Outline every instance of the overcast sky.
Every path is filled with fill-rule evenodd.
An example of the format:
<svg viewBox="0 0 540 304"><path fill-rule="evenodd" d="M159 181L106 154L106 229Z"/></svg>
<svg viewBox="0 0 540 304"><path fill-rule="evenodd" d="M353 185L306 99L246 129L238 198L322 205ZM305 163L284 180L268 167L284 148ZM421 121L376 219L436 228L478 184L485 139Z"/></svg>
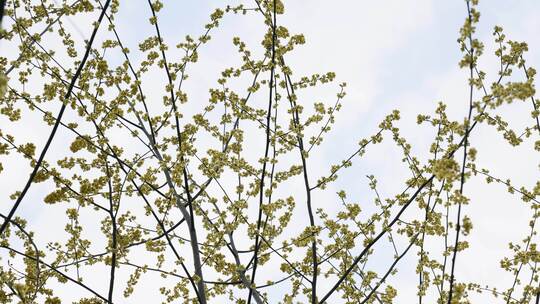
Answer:
<svg viewBox="0 0 540 304"><path fill-rule="evenodd" d="M458 62L462 56L456 39L467 13L465 1L391 0L370 1L358 0L323 1L319 0L293 0L285 2L286 14L278 17L278 23L288 27L291 33L303 33L308 41L287 58L296 76L331 71L337 73L337 83L316 91L306 97L305 103L321 100L329 104L334 101L338 82L347 82L347 94L334 129L318 154L311 161L317 176L328 171L328 166L346 157L355 149L359 139L377 132L377 124L393 109L401 109L403 134L413 145L413 152L425 158L433 137L433 131L416 125L416 114L433 112L439 100L447 103L453 119L461 120L466 114L468 100L467 71L459 69ZM499 269L499 260L509 252L506 244L510 241L518 241L525 237L530 216L529 208L515 196L508 195L502 186L486 185L481 178L473 178L465 188L472 201L464 210L473 219L474 229L468 239L472 244L469 250L460 255L456 273L459 280L482 283L503 289L510 287L512 277ZM485 56L480 60L480 68L488 73L488 82L497 77L498 64L494 54L492 33L494 25L502 25L509 39L528 42L530 51L526 55L530 66L540 67L540 0L483 0L480 4L481 17L477 37L486 44ZM260 16L225 16L220 28L212 34L213 39L200 53L200 64L189 71L190 79L186 86L192 100L204 100L222 70L239 62L231 39L237 35L255 47L259 46L262 30ZM471 137L472 144L479 148L479 167L489 168L494 175L512 179L516 185L530 187L540 178L538 172L539 158L532 148L535 140L527 140L518 149L508 149L501 136L482 125ZM369 197L367 174L376 174L383 196L391 197L403 189L403 181L410 175L401 161L400 151L391 145L381 145L344 173L342 180L330 189L330 194L344 188L357 202ZM187 33L199 37L211 11L224 5L222 1L164 1L165 7L159 16L164 39L171 46L181 41ZM121 1L117 27L137 61L137 44L153 32L153 28L146 21L150 14L145 0ZM62 230L64 223L54 223L65 215L57 209L28 202L19 209L18 214L31 219L30 225L35 228L57 226ZM391 280L399 290L398 303L409 303L416 298L415 255L401 262L401 273ZM29 171L27 164L21 171L14 162L0 177L0 183L10 189L0 191L0 199L6 202L9 195L22 187ZM521 104L507 109L506 115L512 126L519 128L530 125L530 104ZM49 129L32 129L28 123L13 127L15 131L34 140L39 150ZM86 20L72 20L74 35L89 37L93 18ZM36 186L29 195L30 199L39 199L46 190ZM0 43L0 53L16 54L14 48ZM82 295L78 289L66 290L66 297ZM161 87L159 80L148 79L149 86ZM58 41L45 41L50 48L59 47ZM2 117L0 129L8 129L8 122ZM327 197L322 195L314 203L322 205ZM9 210L10 204L0 204L0 211ZM54 140L58 144L71 141L61 137ZM376 264L387 265L392 261L379 259ZM482 303L489 303L484 298L474 295ZM43 236L43 243L51 240ZM231 1L231 6L242 2ZM106 290L105 286L96 289Z"/></svg>

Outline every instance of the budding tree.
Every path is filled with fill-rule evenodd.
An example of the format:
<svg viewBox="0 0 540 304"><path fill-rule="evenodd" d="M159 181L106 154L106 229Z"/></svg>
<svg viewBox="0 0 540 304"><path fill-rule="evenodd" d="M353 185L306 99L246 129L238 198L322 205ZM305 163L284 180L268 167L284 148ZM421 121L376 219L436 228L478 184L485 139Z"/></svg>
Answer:
<svg viewBox="0 0 540 304"><path fill-rule="evenodd" d="M24 183L2 186L0 245L0 303L65 303L75 298L76 303L274 303L394 303L404 286L391 280L403 263L414 263L413 274L417 279L415 297L406 303L470 303L471 294L487 292L503 303L540 303L539 251L537 247L540 183L527 189L478 166L475 157L491 148L477 145L470 137L481 128L497 130L510 145L540 150L539 100L535 99L534 70L525 63L526 44L508 39L499 25L492 30L497 52L483 55L484 45L475 35L480 18L477 0L464 0L464 22L457 37L463 57L459 63L468 82L469 99L460 101L466 117L451 117L444 102L434 104L434 111L420 108L417 118L418 128L429 128L432 135L424 157L416 156L410 140L399 129L400 109L391 112L377 125L364 127L372 134L359 140L343 160L323 167L313 160L325 145L344 148L333 139L332 128L346 99L346 83L335 84L336 74L329 72L303 76L287 58L307 41L281 20L287 13L284 0L259 0L215 10L200 33L175 42L166 37L161 17L172 4L157 0L139 1L137 10L147 10L149 18L131 26L151 28L151 34L139 39L122 32L116 25L117 16L125 4L117 0L9 0L4 2L0 46L10 51L0 53L0 174L6 183L24 175ZM466 207L475 203L468 195L468 180L480 176L518 196L530 211L530 233L509 246L513 254L501 258L500 266L512 277L510 286L489 286L459 277L460 256L469 249L468 236L474 227ZM249 17L256 20L260 43L254 44L238 36L230 42L237 51L238 65L212 72L218 78L205 96L190 89L191 75L198 68L202 51L225 19ZM386 142L399 149L409 176L404 180L387 181L404 188L389 196L380 195L376 175L367 175L371 200L355 197L336 187L344 173L355 174L355 166L373 148ZM505 116L518 102L529 106L525 130L512 129ZM46 210L57 227L33 225L33 216L24 210ZM480 56L494 56L500 64L498 73L489 76L478 63ZM334 100L318 101L308 93L320 88L335 91ZM128 41L136 40L138 49L128 49ZM51 41L62 43L60 48L49 47ZM90 34L80 38L77 30Z"/></svg>

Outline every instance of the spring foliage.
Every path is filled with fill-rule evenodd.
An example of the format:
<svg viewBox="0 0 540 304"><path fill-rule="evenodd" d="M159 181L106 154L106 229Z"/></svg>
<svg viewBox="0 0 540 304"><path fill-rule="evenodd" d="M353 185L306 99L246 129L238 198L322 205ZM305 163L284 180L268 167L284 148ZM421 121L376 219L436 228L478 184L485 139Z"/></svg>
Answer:
<svg viewBox="0 0 540 304"><path fill-rule="evenodd" d="M492 32L498 47L494 55L484 53L483 43L474 36L480 17L476 0L466 0L466 16L457 41L463 55L458 64L468 75L470 98L464 105L468 116L453 121L442 101L432 113L418 113L417 123L434 131L427 161L417 157L396 123L401 119L398 109L389 113L367 138L358 138L358 146L342 161L329 165L324 176L315 176L311 161L323 144L335 144L330 133L346 96L346 83L335 84L337 76L332 72L301 76L287 62L288 54L307 43L305 37L280 23L280 17L287 13L285 0L255 0L250 5L226 6L213 12L199 37L188 36L176 44L161 35L160 14L168 5L157 0L146 3L150 18L142 21L154 31L139 41L137 49L127 49L123 34L115 26L115 15L123 8L119 0L35 1L7 0L0 43L16 44L19 54L0 54L0 175L16 174L5 169L7 157L28 163L33 172L27 185L46 190L38 200L25 196L27 190L10 193L12 201L1 201L5 225L0 234L0 303L65 303L63 289L77 290L78 303L138 303L139 289L154 289L160 296L155 303L299 303L394 303L402 286L388 282L405 256L414 257L418 303L470 303L469 295L483 291L506 303L538 303L540 254L536 241L540 186L529 189L492 175L489 170L477 167L476 156L483 151L468 137L480 128L495 128L510 146L520 146L525 138L540 137L539 113L534 84L536 71L525 64L526 43L510 40L499 25ZM455 272L459 265L459 255L470 247L467 237L475 227L467 212L467 182L474 174L506 188L530 207L530 233L520 242L510 243L511 255L501 258L500 266L512 276L514 284L501 288L462 280ZM225 18L240 18L249 14L257 17L264 26L259 45L251 45L238 36L231 42L238 51L239 65L224 69L204 100L191 97L189 73L198 66L199 55ZM385 199L379 195L376 176L367 176L374 200L365 202L331 186L364 155L385 140L399 148L410 174L408 180L392 181L404 186L403 191ZM18 213L18 205L40 204L66 213L55 215L55 221L65 221L64 236L51 235L44 226L30 231L29 220ZM50 145L20 141L9 126L27 123L36 117L43 118L40 127L50 130ZM523 131L513 130L500 110L517 102L530 104L529 127ZM92 18L94 35L83 44L66 28L67 19ZM481 56L496 56L501 66L492 84L477 62ZM305 99L303 93L318 88L338 89L332 104ZM377 249L393 252L381 271L369 270ZM50 50L42 45L45 38L61 41L64 49ZM163 82L162 86L144 84L157 74ZM84 278L98 272L101 279ZM326 192L332 201L318 199ZM406 214L413 214L412 220L402 220ZM540 139L533 148L540 151Z"/></svg>

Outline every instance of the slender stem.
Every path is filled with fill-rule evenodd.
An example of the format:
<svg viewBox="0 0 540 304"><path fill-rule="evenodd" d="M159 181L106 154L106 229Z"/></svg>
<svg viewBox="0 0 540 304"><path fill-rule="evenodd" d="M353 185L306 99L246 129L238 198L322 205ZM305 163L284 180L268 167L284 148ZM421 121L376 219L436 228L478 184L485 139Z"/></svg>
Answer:
<svg viewBox="0 0 540 304"><path fill-rule="evenodd" d="M105 160L106 170L108 180L109 200L109 212L111 220L112 230L112 252L111 259L110 276L108 298L108 302L113 303L112 298L113 300L114 287L115 277L115 273L117 261L117 227L116 218L114 210L113 193L113 188L111 182L111 178L110 169L107 160Z"/></svg>
<svg viewBox="0 0 540 304"><path fill-rule="evenodd" d="M447 304L451 304L454 289L455 273L455 269L459 244L459 239L461 228L462 198L459 198L455 234L455 240L451 264L450 283L450 287L447 302ZM475 51L473 47L472 34L470 33L468 37L469 43L471 47L469 57L470 55L470 61L469 68L470 72L469 85L469 104L468 115L466 123L467 126L471 122L473 107L473 101L474 85L473 81L475 62L474 57ZM465 140L463 147L463 155L460 182L459 194L463 195L465 180L465 171L467 158L469 134L469 128L466 127ZM467 0L468 20L469 23L472 27L472 18L470 4L468 0Z"/></svg>
<svg viewBox="0 0 540 304"><path fill-rule="evenodd" d="M297 137L299 153L301 158L302 164L303 176L306 195L306 202L311 231L313 239L311 243L312 267L312 278L311 283L312 287L311 296L311 304L317 304L317 284L318 270L317 247L317 240L315 230L315 220L312 205L311 193L312 189L309 182L309 178L306 159L306 153L303 142L303 137L299 134L300 130L297 130ZM294 87L289 75L285 75L287 80L286 85L287 92L291 107L293 117L293 121L295 128L299 128L300 124L299 114L295 99ZM282 64L284 64L284 59L281 57Z"/></svg>
<svg viewBox="0 0 540 304"><path fill-rule="evenodd" d="M55 135L62 119L65 110L67 105L67 100L70 98L75 85L89 56L91 48L100 25L111 0L107 0L103 8L93 31L90 39L86 47L85 53L81 62L76 72L72 78L67 91L64 97L65 103L63 103L57 116L53 127L44 147L41 152L37 162L34 166L33 170L29 177L25 186L18 197L14 205L11 209L5 220L0 228L0 236L2 235L8 224L10 222L25 196L38 172Z"/></svg>
<svg viewBox="0 0 540 304"><path fill-rule="evenodd" d="M271 130L270 125L271 121L272 107L274 96L275 63L276 63L275 57L276 49L276 2L274 0L273 5L272 41L271 52L272 53L271 62L269 88L269 96L266 120L266 127L265 150L259 187L259 200L257 224L257 232L255 238L255 244L254 259L251 277L251 285L255 285L255 280L258 263L258 255L260 248L260 243L259 236L262 223L262 208L264 197L264 191L267 162L269 153L270 143L270 134ZM253 289L250 288L247 303L250 304L253 294Z"/></svg>
<svg viewBox="0 0 540 304"><path fill-rule="evenodd" d="M165 71L166 71L168 82L168 89L171 95L171 102L174 114L175 126L178 143L178 150L183 167L184 185L188 198L188 202L187 203L190 209L189 215L177 192L169 172L166 168L163 170L169 187L173 192L176 199L177 205L186 221L189 228L189 232L191 241L190 243L192 251L194 267L197 278L197 283L199 294L199 301L203 304L207 303L206 296L204 278L202 268L200 253L198 246L198 239L194 220L194 216L192 208L192 198L190 194L188 181L187 171L182 149L182 133L180 129L179 115L176 103L176 99L174 93L174 87L172 82L172 78L165 53L165 49L158 22L155 10L150 0L148 1L154 20L154 24L158 38L160 48ZM156 155L160 161L164 161L159 155L159 151L155 148Z"/></svg>

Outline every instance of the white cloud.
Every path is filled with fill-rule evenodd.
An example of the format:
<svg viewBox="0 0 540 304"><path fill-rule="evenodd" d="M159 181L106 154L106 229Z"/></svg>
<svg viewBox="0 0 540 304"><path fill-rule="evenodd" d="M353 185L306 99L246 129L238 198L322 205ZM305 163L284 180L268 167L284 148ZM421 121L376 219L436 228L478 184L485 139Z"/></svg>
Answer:
<svg viewBox="0 0 540 304"><path fill-rule="evenodd" d="M434 133L415 125L415 114L433 111L438 101L448 102L451 119L462 120L467 102L467 72L456 67L460 54L456 39L458 29L465 17L465 4L433 1L304 1L287 2L286 14L278 18L278 23L288 26L291 32L305 34L308 43L286 58L295 69L294 77L329 71L336 71L338 82L346 81L348 85L343 110L338 114L336 126L319 149L320 153L309 158L310 170L316 177L326 173L330 165L348 156L357 146L358 139L374 133L380 120L394 108L402 109L402 130L421 159L426 159L428 146ZM528 209L513 196L506 194L504 187L484 184L480 178L473 178L464 189L473 201L463 209L473 219L475 227L470 237L471 248L459 257L457 273L459 279L491 284L502 289L509 285L509 275L499 270L498 261L509 252L505 246L508 241L522 239L527 231ZM262 26L259 18L234 16L223 19L221 28L212 34L212 40L200 51L201 63L189 68L190 79L186 82L185 89L194 105L184 109L186 113L196 113L202 106L222 69L237 64L239 57L231 43L232 37L241 36L253 48L259 47ZM383 197L391 197L402 189L404 178L410 175L401 161L400 150L389 143L374 148L342 174L342 179L325 193L317 193L314 204L330 213L337 212L335 192L343 188L349 190L353 200L369 202L374 198L367 185L366 174L377 174ZM492 170L493 174L512 177L518 185L532 186L539 176L537 171L538 157L530 152L532 141L524 143L526 148L506 149L501 137L484 125L472 137L473 145L486 148L479 150L479 162ZM491 29L494 24L504 24L510 39L529 40L531 63L540 63L537 12L540 5L533 1L524 1L512 6L503 1L483 2L481 8L483 13L479 34L483 40L491 39ZM217 4L212 2L166 4L161 22L170 60L176 60L180 54L173 47L187 34L198 36L211 11ZM42 227L48 227L48 233L37 236L41 243L62 237L64 223L57 220L63 217L63 207L44 206L40 201L45 187L34 186L19 213L32 219L31 225L38 231ZM154 31L146 20L149 16L145 1L122 2L118 30L127 43L135 62L140 62L138 42ZM410 252L410 257L401 261L399 275L389 280L402 288L397 303L409 303L416 298L415 252ZM7 165L0 181L9 191L2 191L1 200L21 187L27 176L27 165L15 161ZM300 179L296 179L279 191L278 195L297 194L297 212L289 232L297 233L307 221ZM11 132L32 141L39 147L48 131L39 120L28 118ZM160 103L164 84L162 71L152 71L144 76L144 88L153 104ZM314 101L334 102L338 86L331 85L304 94L301 103L309 104ZM253 161L262 156L259 138L262 129L245 136L249 144L248 158ZM523 124L520 117L529 117L527 103L510 110L509 118L514 125ZM148 279L134 297L145 299L155 299L149 289L157 285L157 280ZM104 291L103 278L107 269L89 272L89 282ZM380 270L391 263L388 252L381 252L370 266ZM487 71L496 71L497 63L494 59L481 60L481 67ZM62 131L55 140L55 145L64 146L70 143L71 137ZM273 262L263 268L265 275L277 278L277 263ZM62 289L68 299L83 295L76 288ZM286 288L269 289L272 301L277 301ZM94 214L86 214L85 223L98 225L101 218ZM238 247L246 248L250 245L242 236L237 235ZM265 96L256 95L252 102L263 105L266 101ZM46 41L52 49L61 49L60 41ZM486 58L493 58L493 46L487 42ZM58 149L50 152L50 161L64 154ZM87 29L91 18L77 23L79 29ZM99 231L87 231L89 238L98 237ZM323 281L323 289L328 289L332 281ZM201 145L211 145L210 141L201 138ZM249 216L255 216L256 208L250 208ZM143 261L142 252L132 256ZM2 211L8 210L9 204L2 204ZM2 129L9 123L2 120ZM8 47L9 55L16 51ZM131 202L141 205L141 200Z"/></svg>

